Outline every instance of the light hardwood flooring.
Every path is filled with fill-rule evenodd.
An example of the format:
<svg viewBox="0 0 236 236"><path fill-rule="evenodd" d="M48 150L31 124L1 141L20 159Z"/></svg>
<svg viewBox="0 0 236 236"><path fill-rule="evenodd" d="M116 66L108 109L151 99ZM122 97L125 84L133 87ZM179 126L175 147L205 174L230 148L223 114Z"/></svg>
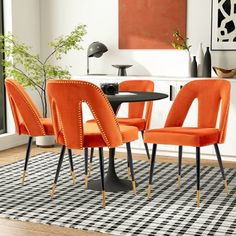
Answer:
<svg viewBox="0 0 236 236"><path fill-rule="evenodd" d="M66 227L51 226L40 224L26 222L22 222L14 220L0 219L0 235L3 236L79 236L95 236L108 235L110 234L105 234L90 232L74 229L64 228ZM24 159L26 147L24 145L19 147L13 148L8 150L0 151L0 166L14 162ZM33 145L31 152L33 156L38 153L50 151L56 153L60 152L60 147L58 146L51 148L40 148ZM178 158L172 157L158 156L158 162L176 163L177 159ZM217 160L202 160L201 165L218 166ZM195 160L193 159L183 157L183 164L195 164ZM137 160L145 160L148 158L144 155L138 154L134 154L133 158ZM224 162L224 167L236 168L236 163L230 162ZM117 153L116 156L118 158L126 158L124 153ZM81 153L81 151L73 151L77 153Z"/></svg>

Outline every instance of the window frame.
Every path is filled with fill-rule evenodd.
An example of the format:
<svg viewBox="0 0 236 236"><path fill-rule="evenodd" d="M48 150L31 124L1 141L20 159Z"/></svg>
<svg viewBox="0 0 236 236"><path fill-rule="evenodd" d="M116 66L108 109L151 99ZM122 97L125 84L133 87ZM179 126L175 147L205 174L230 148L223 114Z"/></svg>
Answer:
<svg viewBox="0 0 236 236"><path fill-rule="evenodd" d="M6 113L6 95L4 83L5 78L4 75L4 69L1 63L0 64L0 97L1 95L0 102L3 104L0 104L0 106L3 105L2 111L1 109L0 112L0 123L1 121L0 128L0 134L6 133L7 131ZM3 0L0 0L0 34L4 34L4 25L3 8ZM2 52L0 55L0 60L4 60L4 55Z"/></svg>

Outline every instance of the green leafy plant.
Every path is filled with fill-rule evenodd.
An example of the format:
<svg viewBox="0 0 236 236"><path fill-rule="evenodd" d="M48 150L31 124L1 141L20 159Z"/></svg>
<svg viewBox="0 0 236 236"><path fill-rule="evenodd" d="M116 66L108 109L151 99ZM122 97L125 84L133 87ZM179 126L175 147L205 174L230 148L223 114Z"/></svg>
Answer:
<svg viewBox="0 0 236 236"><path fill-rule="evenodd" d="M187 37L183 37L179 31L177 29L173 34L173 40L171 44L174 47L172 48L183 50L187 50L189 53L189 51L191 47L191 45L188 45L188 39Z"/></svg>
<svg viewBox="0 0 236 236"><path fill-rule="evenodd" d="M69 35L65 36L61 36L57 38L53 41L48 44L51 49L51 51L45 59L41 59L39 55L31 53L31 47L25 44L18 41L16 37L12 34L8 33L7 35L0 35L0 52L5 53L5 58L2 62L2 64L5 68L5 75L11 77L15 79L25 87L30 87L35 89L39 96L41 101L43 111L42 112L44 117L47 117L47 107L46 88L47 80L52 79L70 79L70 74L68 68L64 69L62 67L50 64L50 61L53 57L59 60L63 57L62 56L72 49L79 50L83 49L81 43L83 37L86 33L86 25L78 25Z"/></svg>

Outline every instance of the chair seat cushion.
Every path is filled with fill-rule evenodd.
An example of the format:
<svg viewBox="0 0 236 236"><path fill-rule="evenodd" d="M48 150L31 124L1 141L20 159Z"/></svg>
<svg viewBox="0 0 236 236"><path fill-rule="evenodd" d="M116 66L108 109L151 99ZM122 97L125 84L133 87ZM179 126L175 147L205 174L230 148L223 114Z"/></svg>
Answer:
<svg viewBox="0 0 236 236"><path fill-rule="evenodd" d="M54 133L53 127L52 120L51 118L42 118L40 119L42 123L45 130L46 135L53 135Z"/></svg>
<svg viewBox="0 0 236 236"><path fill-rule="evenodd" d="M154 129L153 129L145 131L144 136L144 142L149 143L161 144L174 145L193 146L197 147L202 146L218 143L220 134L220 130L213 128L205 128L185 127L166 127L168 128Z"/></svg>
<svg viewBox="0 0 236 236"><path fill-rule="evenodd" d="M107 145L104 141L102 137L101 133L96 123L94 122L89 122L85 124L84 125L84 145L83 145L86 149L86 147L90 148L97 147L106 147ZM122 137L123 143L131 142L138 139L138 130L136 127L130 126L119 125ZM61 132L58 136L58 141L60 144L64 144L63 136Z"/></svg>
<svg viewBox="0 0 236 236"><path fill-rule="evenodd" d="M44 129L45 135L53 135L54 133L53 129L52 120L49 118L40 118L41 124L43 125ZM19 127L20 131L19 129L19 134L22 134L31 135L33 134L30 134L26 128L25 124L23 123L24 122L20 123ZM38 135L32 135L35 136L43 136L43 132L42 130L42 135L38 134Z"/></svg>
<svg viewBox="0 0 236 236"><path fill-rule="evenodd" d="M146 122L146 120L141 118L121 118L117 117L117 119L118 123L122 125L133 126L137 127L139 131L144 130L145 130ZM87 122L89 123L94 122L96 121L94 120L88 120Z"/></svg>
<svg viewBox="0 0 236 236"><path fill-rule="evenodd" d="M139 131L144 130L145 130L146 122L146 120L141 118L121 118L117 117L117 122L118 120L119 124L126 125L134 126L138 128Z"/></svg>

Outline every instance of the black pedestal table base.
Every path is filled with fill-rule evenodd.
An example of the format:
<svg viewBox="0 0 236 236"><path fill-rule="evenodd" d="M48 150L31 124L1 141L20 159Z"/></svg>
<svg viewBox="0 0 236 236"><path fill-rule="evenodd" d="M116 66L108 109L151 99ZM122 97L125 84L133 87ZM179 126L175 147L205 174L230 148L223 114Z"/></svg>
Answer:
<svg viewBox="0 0 236 236"><path fill-rule="evenodd" d="M132 182L128 180L122 179L119 178L116 173L115 168L114 158L115 152L115 148L111 148L113 149L109 149L109 165L107 174L105 178L105 191L108 192L113 192L128 191L132 190ZM90 189L98 191L101 191L101 181L99 178L98 180L94 180L89 182L88 187ZM127 169L127 166L124 166L125 169Z"/></svg>

